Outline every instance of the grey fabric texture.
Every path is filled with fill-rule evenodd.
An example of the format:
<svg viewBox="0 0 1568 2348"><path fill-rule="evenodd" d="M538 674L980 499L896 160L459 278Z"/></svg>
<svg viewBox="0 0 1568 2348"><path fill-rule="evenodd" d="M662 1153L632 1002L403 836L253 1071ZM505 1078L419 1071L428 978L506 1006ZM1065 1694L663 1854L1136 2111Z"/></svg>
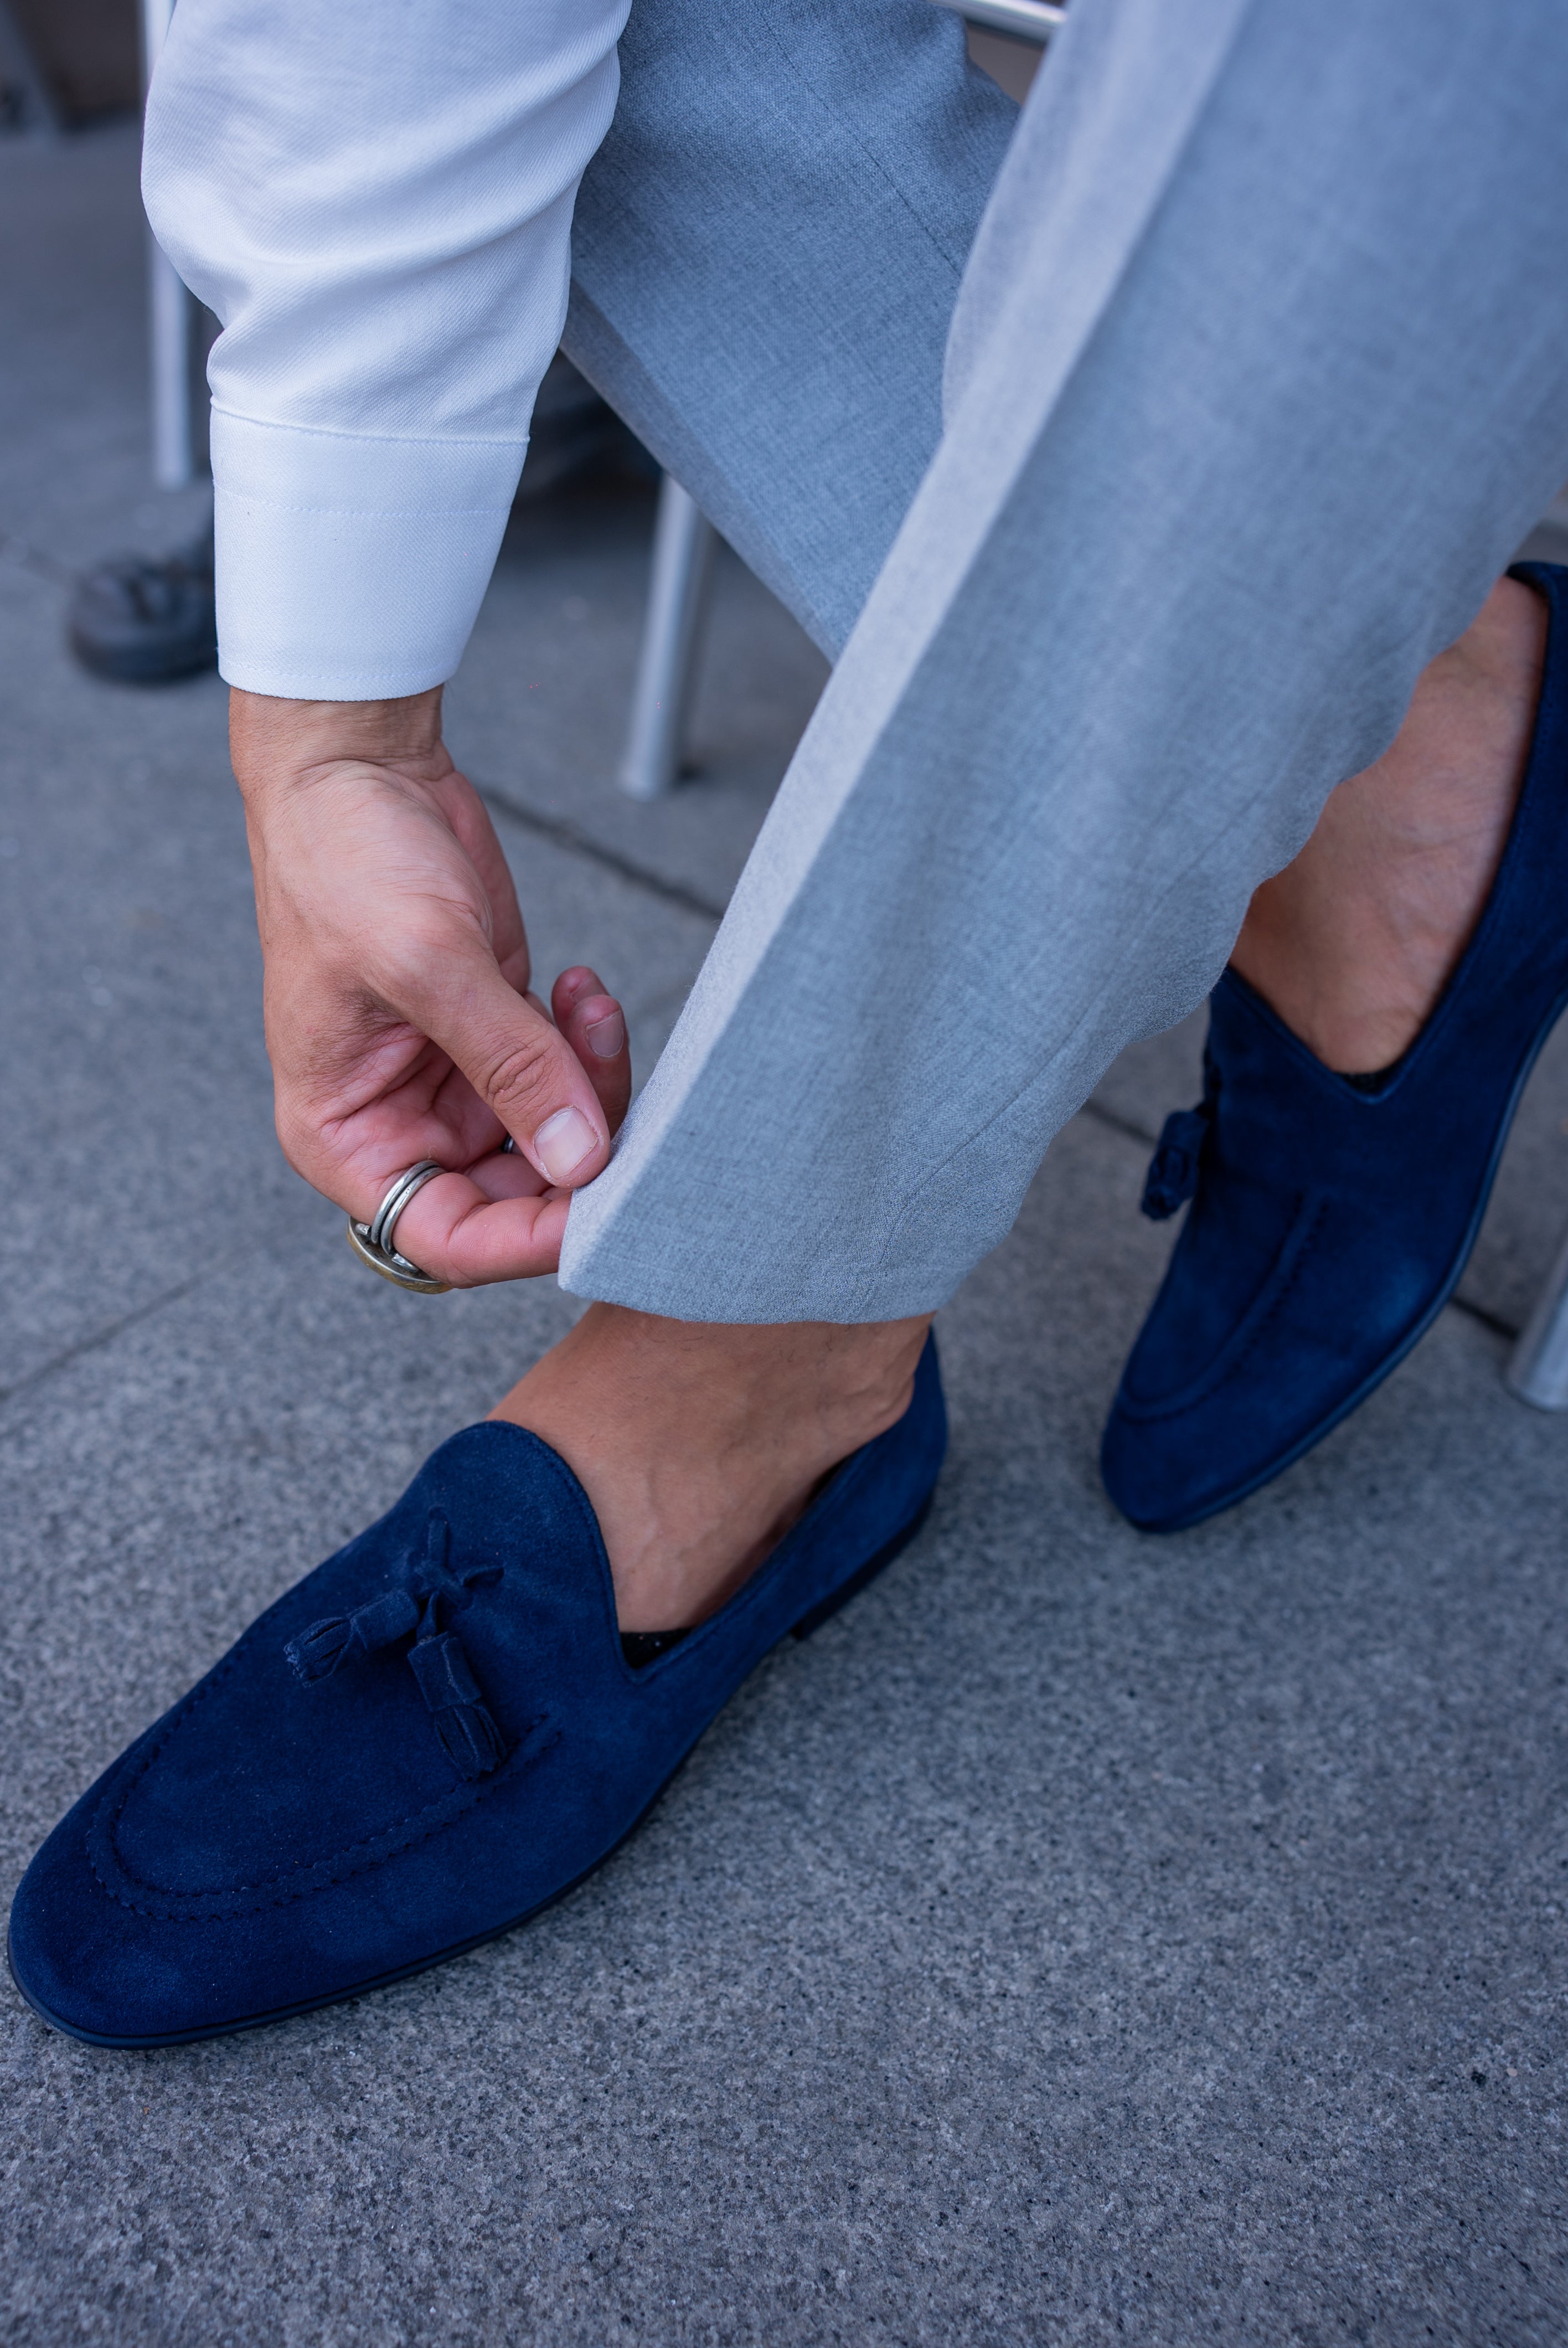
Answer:
<svg viewBox="0 0 1568 2348"><path fill-rule="evenodd" d="M945 343L966 260L1019 115L1016 106L967 62L961 23L927 0L863 0L856 7L753 5L719 11L687 0L639 0L621 42L622 96L611 131L584 179L573 221L573 283L564 346L824 650L836 655L854 624L938 440Z"/></svg>
<svg viewBox="0 0 1568 2348"><path fill-rule="evenodd" d="M1049 1141L1127 1042L1170 1025L1202 998L1222 967L1253 888L1302 844L1333 785L1388 746L1423 664L1461 630L1568 467L1568 312L1557 296L1568 200L1568 40L1553 13L1522 2L1478 19L1457 0L1378 0L1328 39L1290 0L1096 0L1050 52L994 191L954 335L948 426L768 820L691 1002L604 1177L574 1201L561 1274L568 1288L663 1313L706 1320L881 1319L936 1307L1008 1230ZM748 264L782 304L803 282L800 241L824 226L779 216L772 234L795 256L787 282L753 243ZM682 197L722 245L711 149L693 147ZM727 415L745 338L694 314L690 331L726 348L713 366ZM622 98L628 124L677 98L630 59ZM810 127L858 149L868 99L861 93ZM703 366L692 361L682 429L702 442ZM762 430L743 453L762 478L775 454ZM827 274L808 321L818 343L835 285ZM791 498L838 493L794 470Z"/></svg>

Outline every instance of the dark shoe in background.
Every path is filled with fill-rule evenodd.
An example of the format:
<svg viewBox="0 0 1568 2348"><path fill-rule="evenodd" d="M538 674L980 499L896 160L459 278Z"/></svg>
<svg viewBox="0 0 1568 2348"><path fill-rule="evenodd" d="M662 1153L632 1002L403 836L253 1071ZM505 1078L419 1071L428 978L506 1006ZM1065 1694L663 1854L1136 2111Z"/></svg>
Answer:
<svg viewBox="0 0 1568 2348"><path fill-rule="evenodd" d="M1138 1528L1178 1531L1233 1505L1291 1465L1357 1407L1409 1353L1453 1292L1475 1241L1509 1128L1536 1055L1568 1002L1568 942L1561 877L1568 861L1568 569L1530 561L1512 570L1548 602L1550 633L1532 753L1508 842L1475 932L1422 1031L1398 1064L1372 1077L1339 1076L1321 1063L1235 973L1227 971L1212 994L1204 1103L1168 1120L1145 1187L1144 1211L1160 1220L1192 1200L1163 1282L1127 1363L1102 1445L1102 1473L1112 1501Z"/></svg>
<svg viewBox="0 0 1568 2348"><path fill-rule="evenodd" d="M211 528L202 538L162 559L131 555L108 559L83 574L74 592L67 617L67 640L76 657L95 675L126 683L157 685L210 670L218 660Z"/></svg>
<svg viewBox="0 0 1568 2348"><path fill-rule="evenodd" d="M131 555L108 559L82 575L74 594L67 620L68 642L77 658L93 674L118 681L149 685L171 682L211 669L217 658L211 528L204 537L164 558ZM537 400L528 456L518 492L518 502L532 502L591 471L642 485L657 477L658 468L626 427L571 365L558 355L544 377Z"/></svg>

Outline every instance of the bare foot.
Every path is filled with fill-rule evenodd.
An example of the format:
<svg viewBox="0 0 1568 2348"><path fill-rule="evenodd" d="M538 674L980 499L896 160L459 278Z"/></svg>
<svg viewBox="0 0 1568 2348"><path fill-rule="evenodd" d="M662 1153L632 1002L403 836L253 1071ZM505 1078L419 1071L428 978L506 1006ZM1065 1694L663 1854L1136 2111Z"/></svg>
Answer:
<svg viewBox="0 0 1568 2348"><path fill-rule="evenodd" d="M691 1627L718 1609L741 1586L797 1519L827 1471L895 1422L907 1406L929 1317L883 1324L743 1326L687 1323L595 1303L565 1340L531 1369L491 1415L535 1432L569 1463L595 1508L614 1577L620 1626L626 1633Z"/></svg>
<svg viewBox="0 0 1568 2348"><path fill-rule="evenodd" d="M1471 629L1422 673L1399 736L1382 758L1334 790L1317 829L1295 861L1255 891L1232 958L1233 965L1321 1060L1340 1073L1375 1073L1397 1060L1419 1035L1471 934L1501 860L1524 773L1540 687L1548 624L1544 602L1521 582L1500 580Z"/></svg>

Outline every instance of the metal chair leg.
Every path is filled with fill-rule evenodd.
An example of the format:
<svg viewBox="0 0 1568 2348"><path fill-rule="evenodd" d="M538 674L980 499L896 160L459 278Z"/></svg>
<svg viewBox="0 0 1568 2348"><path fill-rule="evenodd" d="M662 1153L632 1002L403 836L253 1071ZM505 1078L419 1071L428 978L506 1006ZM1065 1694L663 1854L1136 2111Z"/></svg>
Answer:
<svg viewBox="0 0 1568 2348"><path fill-rule="evenodd" d="M672 788L679 769L700 644L701 626L716 534L688 493L667 473L661 484L654 537L651 588L629 730L618 776L619 787L633 798L650 801Z"/></svg>
<svg viewBox="0 0 1568 2348"><path fill-rule="evenodd" d="M1505 1375L1508 1386L1518 1397L1537 1408L1551 1411L1568 1410L1568 1241L1566 1237L1549 1279L1512 1354Z"/></svg>
<svg viewBox="0 0 1568 2348"><path fill-rule="evenodd" d="M181 489L194 479L190 372L193 300L169 261L149 233L150 383L153 470L158 488ZM145 77L149 83L169 28L174 0L141 0L141 28Z"/></svg>
<svg viewBox="0 0 1568 2348"><path fill-rule="evenodd" d="M164 253L149 236L152 447L154 480L159 489L172 489L186 487L195 477L190 387L192 304L190 294Z"/></svg>

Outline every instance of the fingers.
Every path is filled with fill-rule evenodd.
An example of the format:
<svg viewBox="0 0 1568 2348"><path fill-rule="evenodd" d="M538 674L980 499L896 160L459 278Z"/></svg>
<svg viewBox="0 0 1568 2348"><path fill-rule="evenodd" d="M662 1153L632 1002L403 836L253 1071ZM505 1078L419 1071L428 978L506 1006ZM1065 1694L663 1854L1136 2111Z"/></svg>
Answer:
<svg viewBox="0 0 1568 2348"><path fill-rule="evenodd" d="M530 974L526 932L513 878L487 810L466 778L454 773L443 785L443 808L458 839L476 868L488 900L492 917L491 946L506 977L520 993L527 990Z"/></svg>
<svg viewBox="0 0 1568 2348"><path fill-rule="evenodd" d="M527 1154L500 1149L509 1136L495 1109L440 1046L406 1026L366 1045L358 1097L328 1114L310 1087L279 1078L278 1132L292 1164L325 1194L364 1221L370 1219L392 1179L406 1166L432 1158L466 1178L476 1192L445 1190L425 1201L411 1228L423 1231L423 1268L456 1282L519 1277L554 1269L559 1217L492 1217L466 1236L461 1261L447 1261L446 1252L461 1217L481 1203L538 1199L554 1186ZM603 991L596 973L581 966L565 973L554 991L557 1006L572 1032L562 1041L596 1094L608 1129L620 1125L630 1092L630 1066L620 1005ZM524 999L533 1025L549 1030L547 1006L531 995Z"/></svg>
<svg viewBox="0 0 1568 2348"><path fill-rule="evenodd" d="M494 1156L466 1174L450 1173L426 1182L395 1222L394 1243L398 1251L426 1272L461 1287L540 1276L558 1269L570 1193L553 1187L541 1190L527 1162L516 1156ZM511 1185L520 1182L533 1185L530 1193L508 1196Z"/></svg>
<svg viewBox="0 0 1568 2348"><path fill-rule="evenodd" d="M417 955L400 989L397 1008L447 1055L548 1184L573 1189L593 1179L609 1160L610 1126L607 1112L569 1041L535 1004L513 990L489 953L476 941L476 950Z"/></svg>
<svg viewBox="0 0 1568 2348"><path fill-rule="evenodd" d="M569 1202L569 1189L548 1184L528 1155L497 1150L457 1173L434 1180L418 1191L396 1226L398 1249L427 1272L462 1287L539 1275L557 1270ZM563 973L551 992L556 1027L588 1076L611 1133L623 1120L630 1092L630 1066L624 1014L590 968L580 965ZM529 1005L542 1016L543 1006L529 997Z"/></svg>
<svg viewBox="0 0 1568 2348"><path fill-rule="evenodd" d="M552 989L551 1006L555 1023L571 1046L593 1087L613 1135L624 1120L631 1092L631 1067L625 1020L619 1003L605 991L596 973L584 965L563 972Z"/></svg>

